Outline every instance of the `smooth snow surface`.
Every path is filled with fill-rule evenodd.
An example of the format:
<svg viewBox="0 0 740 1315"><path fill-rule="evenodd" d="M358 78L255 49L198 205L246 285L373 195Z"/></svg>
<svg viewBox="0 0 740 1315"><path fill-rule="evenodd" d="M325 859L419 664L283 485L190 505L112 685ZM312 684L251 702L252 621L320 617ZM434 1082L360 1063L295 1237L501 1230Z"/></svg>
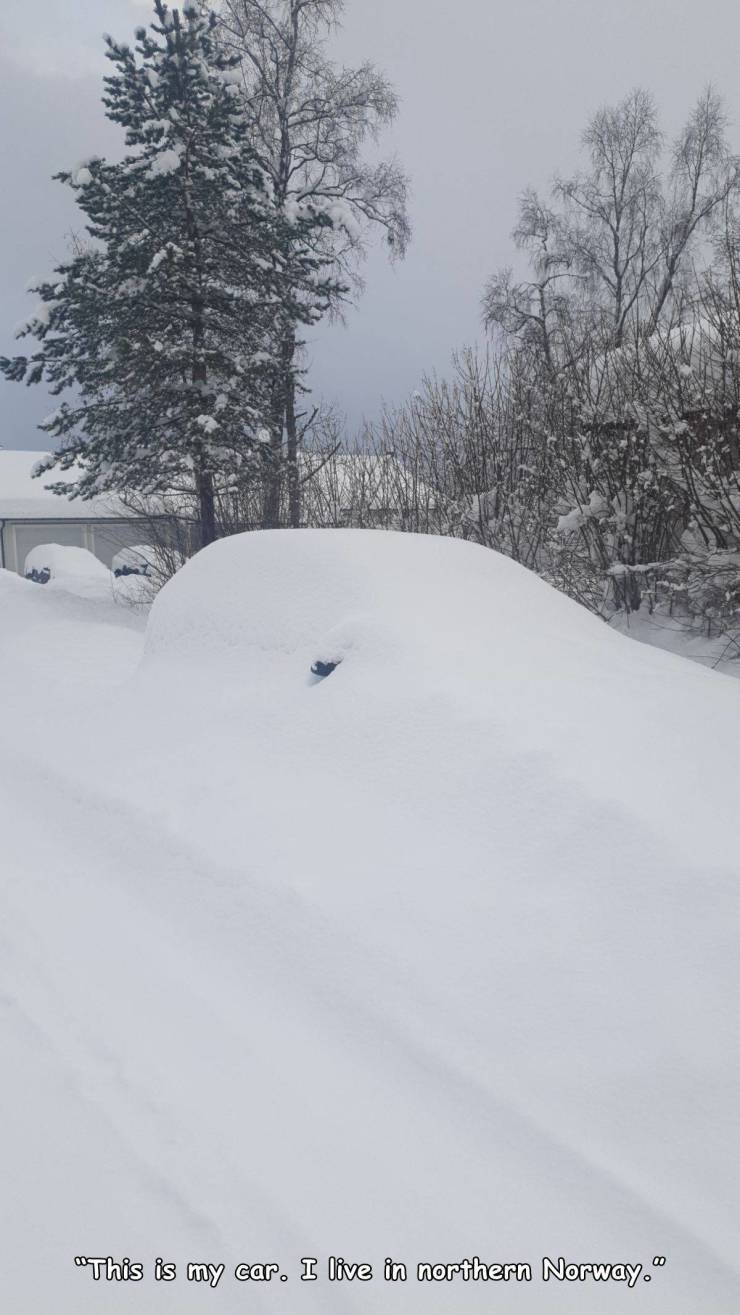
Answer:
<svg viewBox="0 0 740 1315"><path fill-rule="evenodd" d="M0 1306L16 1315L223 1312L527 1315L730 1315L740 1308L737 1189L740 1167L738 1009L740 683L619 636L507 559L463 542L370 532L305 530L245 535L213 545L181 570L155 600L143 647L140 615L113 603L61 595L0 572L1 761L3 1082L0 1086L4 1204ZM533 1283L415 1282L417 1261L452 1261L531 1262ZM543 1257L644 1264L651 1283L540 1282ZM154 1257L227 1265L218 1288L152 1281ZM73 1256L124 1255L147 1265L142 1284L95 1283ZM328 1284L323 1262L331 1254L376 1265L374 1282ZM288 1282L235 1283L235 1264L276 1260ZM385 1256L408 1263L408 1283L382 1282ZM299 1283L301 1256L319 1258L319 1282ZM316 659L342 662L325 681L309 675Z"/></svg>
<svg viewBox="0 0 740 1315"><path fill-rule="evenodd" d="M651 614L644 604L638 613L617 613L610 621L611 626L617 631L641 642L679 655L735 678L740 678L740 637L726 634L708 636L696 625L692 627L686 619L679 616L673 617L658 609Z"/></svg>

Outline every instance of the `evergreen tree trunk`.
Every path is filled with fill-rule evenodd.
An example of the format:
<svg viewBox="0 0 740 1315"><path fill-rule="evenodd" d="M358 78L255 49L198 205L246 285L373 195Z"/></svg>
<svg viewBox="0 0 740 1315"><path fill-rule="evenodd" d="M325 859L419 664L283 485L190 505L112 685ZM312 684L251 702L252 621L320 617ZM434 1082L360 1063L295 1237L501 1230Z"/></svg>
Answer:
<svg viewBox="0 0 740 1315"><path fill-rule="evenodd" d="M198 475L197 486L199 505L200 542L201 548L206 547L217 539L214 488L211 473L201 470Z"/></svg>
<svg viewBox="0 0 740 1315"><path fill-rule="evenodd" d="M268 529L278 528L280 523L281 479L282 444L281 435L273 437L270 447L269 465L266 473L263 506L262 529Z"/></svg>
<svg viewBox="0 0 740 1315"><path fill-rule="evenodd" d="M286 411L288 503L288 522L291 528L298 528L301 523L301 503L300 474L298 460L298 451L297 428L295 410L295 380L291 377L287 386Z"/></svg>
<svg viewBox="0 0 740 1315"><path fill-rule="evenodd" d="M281 484L285 398L281 374L274 384L272 404L272 430L264 479L263 496L262 529L278 529L280 522Z"/></svg>
<svg viewBox="0 0 740 1315"><path fill-rule="evenodd" d="M293 367L295 352L295 331L292 325L286 334L283 346L283 367L285 386L285 421L287 450L288 524L293 528L299 527L301 522L300 472L298 461L298 441L296 411L296 391Z"/></svg>
<svg viewBox="0 0 740 1315"><path fill-rule="evenodd" d="M296 395L294 371L294 361L296 349L296 333L294 323L284 328L280 350L280 363L273 396L273 433L270 446L269 466L266 474L263 504L263 528L279 528L282 520L282 478L285 458L287 473L288 509L287 524L294 528L300 526L300 474L298 464L298 436L295 399Z"/></svg>

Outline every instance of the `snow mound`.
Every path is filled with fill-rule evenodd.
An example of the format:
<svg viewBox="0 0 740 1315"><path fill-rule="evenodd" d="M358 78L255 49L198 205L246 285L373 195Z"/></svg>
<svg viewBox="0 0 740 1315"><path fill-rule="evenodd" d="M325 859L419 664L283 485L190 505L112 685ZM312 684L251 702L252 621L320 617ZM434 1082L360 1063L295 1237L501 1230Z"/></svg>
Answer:
<svg viewBox="0 0 740 1315"><path fill-rule="evenodd" d="M42 582L82 596L110 594L112 581L111 573L89 550L80 547L50 543L37 546L30 551L25 559L24 572L26 578L39 577Z"/></svg>
<svg viewBox="0 0 740 1315"><path fill-rule="evenodd" d="M51 580L43 587L8 570L0 569L0 684L13 691L19 740L16 750L28 739L29 744L44 738L50 703L73 703L77 688L84 690L86 700L94 689L118 684L135 669L140 652L144 617L140 612L119 605L112 596L109 582L101 588L97 579L90 590L65 585ZM39 737L31 727L23 696L27 693L43 708L44 724ZM8 721L0 719L0 731L8 729ZM3 784L0 774L0 805Z"/></svg>
<svg viewBox="0 0 740 1315"><path fill-rule="evenodd" d="M143 575L151 574L155 566L155 549L148 545L138 545L122 549L113 556L111 568L114 573L126 571Z"/></svg>
<svg viewBox="0 0 740 1315"><path fill-rule="evenodd" d="M112 594L117 603L124 606L129 606L139 609L148 609L156 595L157 589L157 582L148 575L133 573L112 578Z"/></svg>
<svg viewBox="0 0 740 1315"><path fill-rule="evenodd" d="M494 674L496 649L510 649L537 627L539 644L555 642L573 654L584 641L590 646L611 643L602 624L508 559L461 540L372 531L303 529L248 533L221 540L195 556L162 591L151 613L147 653L202 660L205 654L216 660L238 654L241 661L255 653L307 657L344 656L353 649L370 652L381 637L415 662L424 653L425 666L444 665L456 657L468 666L480 657L479 674L484 680Z"/></svg>
<svg viewBox="0 0 740 1315"><path fill-rule="evenodd" d="M52 544L37 545L26 557L24 571L27 576L34 569L38 571L49 569L52 580L89 579L107 580L111 572L88 550L80 547Z"/></svg>
<svg viewBox="0 0 740 1315"><path fill-rule="evenodd" d="M315 718L329 715L323 700L353 700L351 716L372 696L385 698L390 721L395 706L444 701L515 749L548 757L558 772L601 801L623 800L647 825L666 828L704 862L725 862L737 835L734 784L739 765L740 685L725 689L726 678L625 638L508 558L460 540L360 530L302 530L248 533L215 543L192 559L161 591L149 615L144 670L163 666L168 680L176 668L192 664L218 678L235 699L257 681L265 697L282 701L291 725L303 720L310 735ZM306 704L305 688L315 661L341 663L324 686L320 708ZM696 760L685 747L711 738L712 750L703 759L706 789L696 795Z"/></svg>

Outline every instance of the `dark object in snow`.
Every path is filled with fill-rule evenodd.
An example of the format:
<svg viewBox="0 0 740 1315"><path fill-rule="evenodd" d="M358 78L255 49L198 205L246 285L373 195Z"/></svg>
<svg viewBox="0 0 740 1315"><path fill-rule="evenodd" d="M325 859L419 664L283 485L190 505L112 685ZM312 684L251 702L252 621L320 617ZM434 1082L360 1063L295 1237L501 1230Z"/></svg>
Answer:
<svg viewBox="0 0 740 1315"><path fill-rule="evenodd" d="M328 677L336 668L341 660L326 662L318 660L311 666L311 673L316 676L323 678Z"/></svg>
<svg viewBox="0 0 740 1315"><path fill-rule="evenodd" d="M49 581L51 574L49 567L45 567L40 570L35 568L26 573L26 578L34 582L41 584L45 584Z"/></svg>
<svg viewBox="0 0 740 1315"><path fill-rule="evenodd" d="M128 565L121 566L115 569L113 573L116 578L127 577L132 575L143 576L148 576L148 563L140 567L132 567Z"/></svg>

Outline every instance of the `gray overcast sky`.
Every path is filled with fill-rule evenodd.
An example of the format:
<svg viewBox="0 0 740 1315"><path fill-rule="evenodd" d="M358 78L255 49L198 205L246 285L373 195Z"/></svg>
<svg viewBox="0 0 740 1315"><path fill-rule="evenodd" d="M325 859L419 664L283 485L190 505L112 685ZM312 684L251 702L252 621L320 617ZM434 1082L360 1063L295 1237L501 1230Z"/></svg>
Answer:
<svg viewBox="0 0 740 1315"><path fill-rule="evenodd" d="M398 154L411 175L414 240L406 262L391 268L378 250L366 264L367 291L345 326L321 327L311 345L313 391L336 401L352 425L412 391L425 371L446 369L452 350L479 337L479 297L489 271L512 260L510 239L517 195L528 182L544 188L554 171L573 167L581 129L592 110L642 84L655 94L666 130L675 132L704 84L711 80L726 98L734 147L740 151L740 87L737 76L740 10L732 0L514 0L347 0L345 25L336 42L337 56L349 63L371 58L392 78L403 100L397 126L384 145ZM104 119L99 102L103 30L126 39L150 11L146 0L9 0L2 0L0 15L0 210L3 239L0 251L0 346L12 351L12 330L33 306L24 288L30 276L45 274L65 252L65 236L76 224L76 212L61 186L50 181L51 173L89 154L116 150L117 133ZM34 427L51 407L40 389L29 390L0 382L0 445L37 448L46 442Z"/></svg>

